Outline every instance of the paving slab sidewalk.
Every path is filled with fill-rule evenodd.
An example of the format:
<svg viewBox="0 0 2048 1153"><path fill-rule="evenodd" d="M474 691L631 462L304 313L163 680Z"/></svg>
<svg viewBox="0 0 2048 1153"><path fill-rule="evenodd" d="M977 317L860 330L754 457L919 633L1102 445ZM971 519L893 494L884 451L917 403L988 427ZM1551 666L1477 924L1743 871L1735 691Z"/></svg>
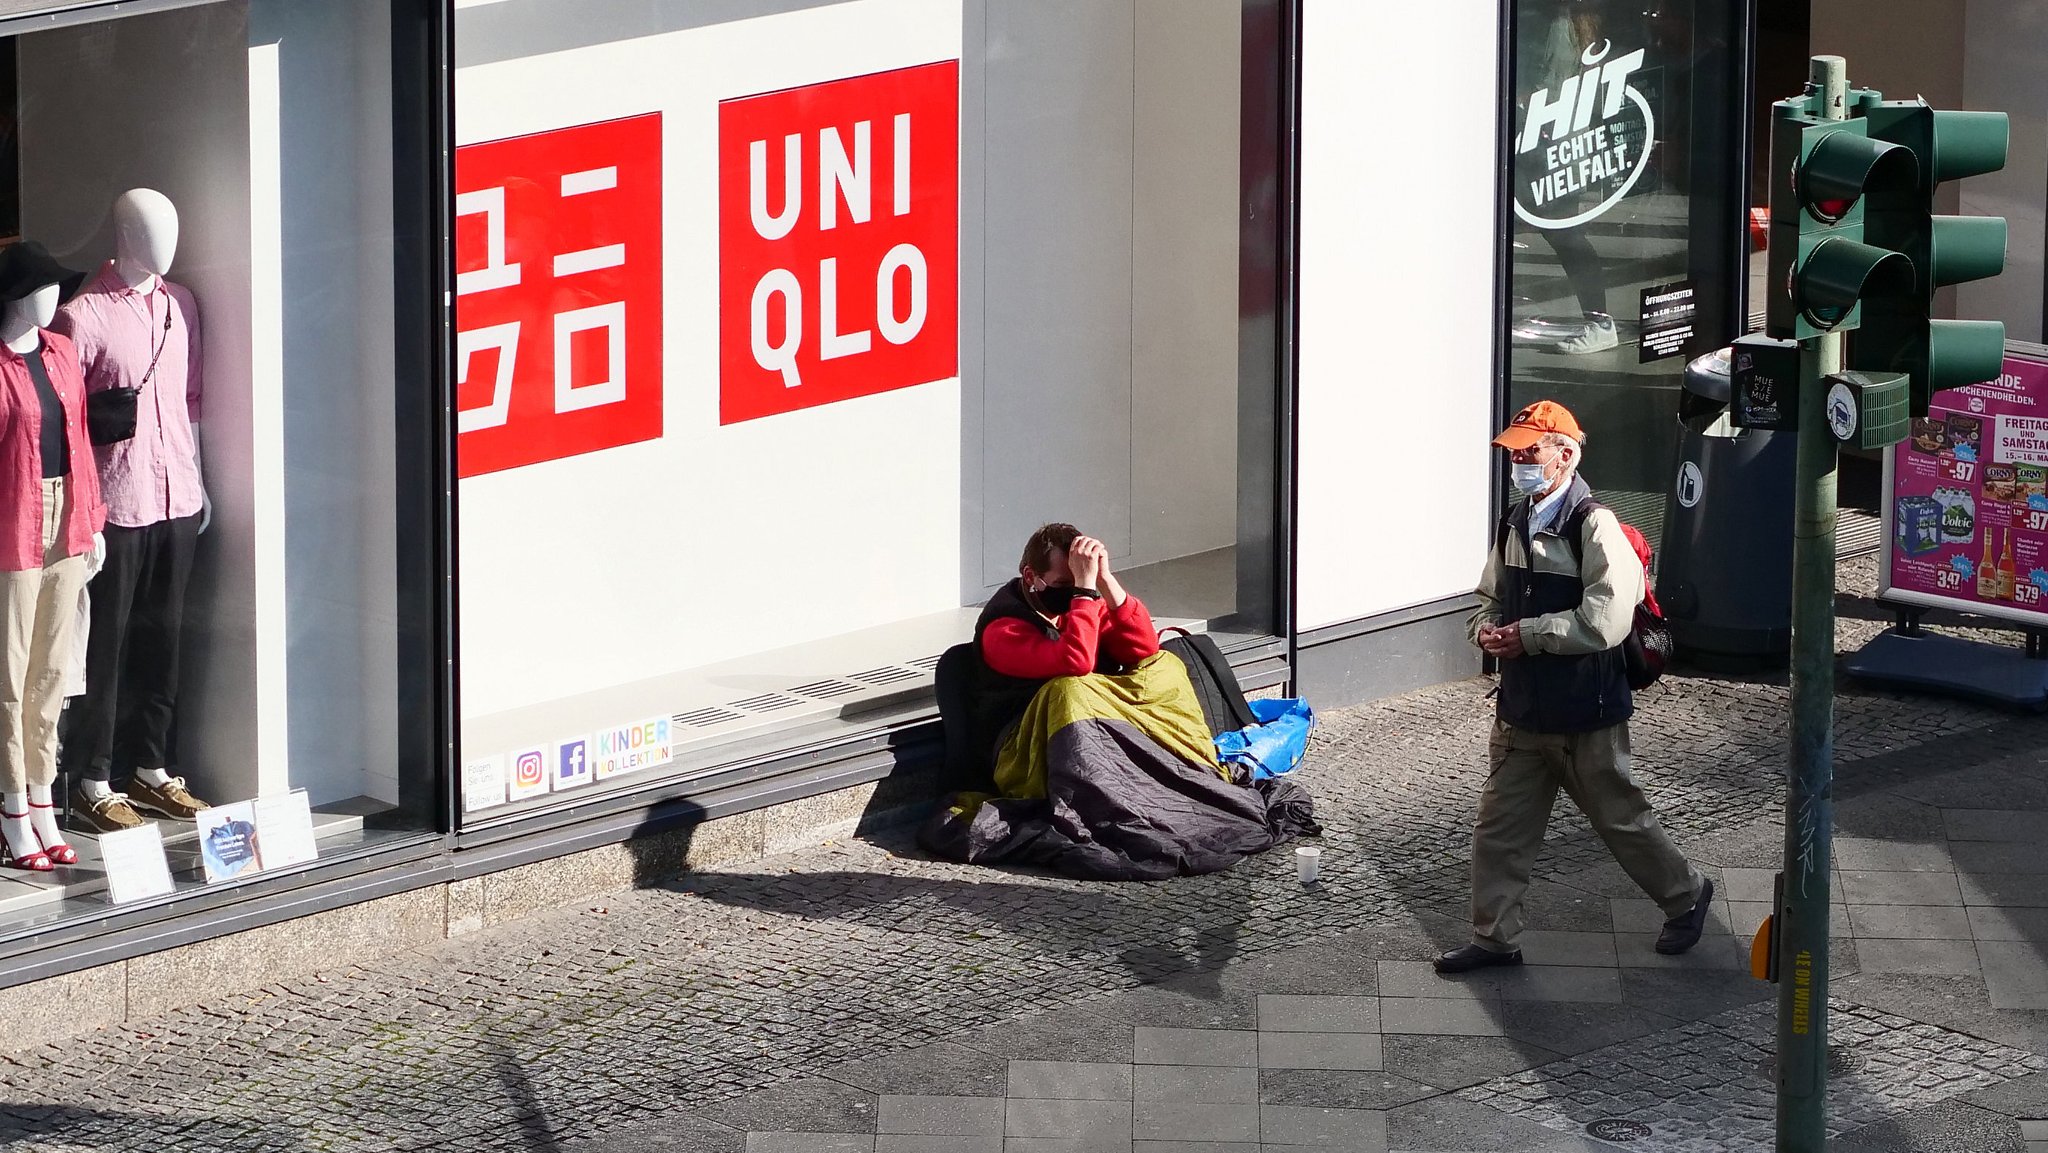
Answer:
<svg viewBox="0 0 2048 1153"><path fill-rule="evenodd" d="M1677 677L1645 695L1634 733L1639 775L1685 848L1723 884L1711 937L1688 958L1662 959L1645 947L1656 920L1579 818L1561 807L1532 890L1528 968L1457 983L1437 980L1425 961L1462 937L1470 809L1483 775L1487 683L1470 681L1325 715L1305 777L1327 826L1321 883L1303 888L1284 853L1211 877L1108 887L924 861L901 830L636 890L404 954L0 1058L0 1149L24 1149L864 1150L1505 1150L1753 1148L1769 1117L1770 989L1741 969L1741 937L1759 920L1776 860L1786 690L1781 679ZM1835 1112L1843 1151L2026 1149L2048 1114L2048 867L2030 855L2048 806L2048 721L2010 718L1952 702L1845 689L1839 702ZM1844 646L1879 627L1879 615L1855 599L1845 603Z"/></svg>

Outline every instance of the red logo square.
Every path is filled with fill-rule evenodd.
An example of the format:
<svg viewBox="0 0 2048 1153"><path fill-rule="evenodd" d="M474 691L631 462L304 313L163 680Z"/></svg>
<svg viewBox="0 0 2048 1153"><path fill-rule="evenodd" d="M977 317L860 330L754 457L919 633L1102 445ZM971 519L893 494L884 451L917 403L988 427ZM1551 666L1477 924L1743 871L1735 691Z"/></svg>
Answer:
<svg viewBox="0 0 2048 1153"><path fill-rule="evenodd" d="M720 252L720 421L730 424L945 379L958 374L958 62L947 61L722 101L719 108Z"/></svg>
<svg viewBox="0 0 2048 1153"><path fill-rule="evenodd" d="M458 475L473 476L659 438L662 434L662 136L659 112L461 147L456 156L456 276Z"/></svg>

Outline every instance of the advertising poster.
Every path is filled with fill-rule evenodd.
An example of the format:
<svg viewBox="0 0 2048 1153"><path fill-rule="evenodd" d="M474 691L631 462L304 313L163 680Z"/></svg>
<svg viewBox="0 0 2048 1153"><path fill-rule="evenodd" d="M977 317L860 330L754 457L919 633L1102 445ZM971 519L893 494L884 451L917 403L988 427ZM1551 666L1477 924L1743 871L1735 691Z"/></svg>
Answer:
<svg viewBox="0 0 2048 1153"><path fill-rule="evenodd" d="M2043 601L2048 594L2048 363L2008 356L1999 380L1936 393L1926 417L1915 419L1909 439L1894 449L1886 465L1890 498L1886 513L1889 540L1882 593L1887 599L1930 607L1946 607L2048 628Z"/></svg>

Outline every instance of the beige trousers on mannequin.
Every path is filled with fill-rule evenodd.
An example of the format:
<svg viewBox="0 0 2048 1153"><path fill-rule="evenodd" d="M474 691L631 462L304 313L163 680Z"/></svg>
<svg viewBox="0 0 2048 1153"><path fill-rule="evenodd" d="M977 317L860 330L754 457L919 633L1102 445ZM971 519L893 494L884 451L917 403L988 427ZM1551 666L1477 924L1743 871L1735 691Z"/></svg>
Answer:
<svg viewBox="0 0 2048 1153"><path fill-rule="evenodd" d="M79 600L87 582L87 556L65 556L64 527L68 520L70 497L65 478L42 480L42 569L0 573L0 627L4 627L4 649L0 649L0 786L0 792L15 793L54 782L57 769L57 723L64 704L64 684L74 659Z"/></svg>

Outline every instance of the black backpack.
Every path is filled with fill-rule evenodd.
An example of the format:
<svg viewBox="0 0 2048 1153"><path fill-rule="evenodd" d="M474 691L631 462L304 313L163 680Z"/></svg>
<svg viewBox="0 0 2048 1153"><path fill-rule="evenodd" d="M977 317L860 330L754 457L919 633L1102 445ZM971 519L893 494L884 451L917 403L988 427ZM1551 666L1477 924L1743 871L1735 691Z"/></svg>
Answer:
<svg viewBox="0 0 2048 1153"><path fill-rule="evenodd" d="M1212 737L1246 728L1256 723L1239 683L1229 662L1211 636L1195 634L1173 625L1162 632L1161 648L1175 654L1185 665ZM1166 639L1165 633L1180 634Z"/></svg>

